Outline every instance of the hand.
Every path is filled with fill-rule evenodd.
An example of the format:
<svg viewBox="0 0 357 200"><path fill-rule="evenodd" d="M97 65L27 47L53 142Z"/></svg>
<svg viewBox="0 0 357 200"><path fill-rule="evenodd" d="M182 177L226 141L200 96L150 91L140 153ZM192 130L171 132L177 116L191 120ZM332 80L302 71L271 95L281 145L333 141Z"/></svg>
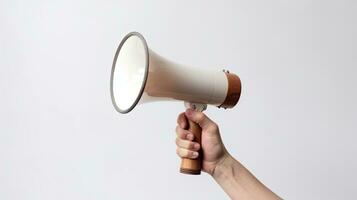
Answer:
<svg viewBox="0 0 357 200"><path fill-rule="evenodd" d="M202 158L202 170L213 176L215 170L217 166L223 162L229 155L225 147L220 136L218 125L208 118L204 113L192 110L193 109L187 109L185 113L181 113L178 117L177 121L178 125L176 129L177 136L176 141L177 148L176 153L182 158L189 158L194 159L199 156L199 151L201 148L203 153ZM198 124L202 129L201 146L196 142L194 142L194 136L190 131L186 130L188 125L187 119L188 119Z"/></svg>
<svg viewBox="0 0 357 200"><path fill-rule="evenodd" d="M176 129L177 137L176 141L177 147L177 153L180 157L193 159L198 157L200 148L202 151L202 170L210 174L215 180L232 199L249 200L253 199L257 200L261 199L268 200L282 199L274 193L256 178L238 161L231 156L226 149L221 139L218 126L204 114L202 112L198 112L188 108L185 113L181 113L178 117L177 121L178 125ZM198 124L202 128L201 147L196 141L195 143L193 134L186 130L188 125L187 119L188 119Z"/></svg>

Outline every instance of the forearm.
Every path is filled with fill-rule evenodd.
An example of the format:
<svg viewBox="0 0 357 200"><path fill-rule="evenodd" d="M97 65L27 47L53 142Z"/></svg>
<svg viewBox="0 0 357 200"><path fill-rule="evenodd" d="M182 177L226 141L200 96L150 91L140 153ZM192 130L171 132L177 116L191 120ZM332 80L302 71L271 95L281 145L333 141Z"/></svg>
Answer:
<svg viewBox="0 0 357 200"><path fill-rule="evenodd" d="M222 161L222 162L218 164L214 171L212 175L215 180L223 189L230 197L231 199L236 200L258 200L262 199L266 200L273 199L271 200L281 199L258 180L240 163L231 156L227 155Z"/></svg>

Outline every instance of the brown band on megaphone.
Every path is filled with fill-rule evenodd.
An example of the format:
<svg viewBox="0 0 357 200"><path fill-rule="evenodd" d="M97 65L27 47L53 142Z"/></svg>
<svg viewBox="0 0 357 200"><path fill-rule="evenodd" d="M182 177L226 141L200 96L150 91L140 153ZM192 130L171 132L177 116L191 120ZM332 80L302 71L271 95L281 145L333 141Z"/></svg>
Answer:
<svg viewBox="0 0 357 200"><path fill-rule="evenodd" d="M228 82L228 88L226 97L223 103L219 106L217 107L222 108L220 107L226 108L230 108L234 107L237 103L240 97L241 93L241 83L240 78L236 75L232 73L229 73L229 71L224 71L224 72L226 75Z"/></svg>

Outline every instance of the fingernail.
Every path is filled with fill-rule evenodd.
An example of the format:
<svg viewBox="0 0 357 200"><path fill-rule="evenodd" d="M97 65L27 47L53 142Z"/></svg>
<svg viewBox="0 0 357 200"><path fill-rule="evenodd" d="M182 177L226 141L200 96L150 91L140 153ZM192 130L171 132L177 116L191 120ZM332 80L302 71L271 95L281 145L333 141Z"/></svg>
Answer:
<svg viewBox="0 0 357 200"><path fill-rule="evenodd" d="M200 147L201 146L197 143L194 144L194 149L197 149L197 151Z"/></svg>
<svg viewBox="0 0 357 200"><path fill-rule="evenodd" d="M189 134L185 137L189 140L193 140L193 135L191 134Z"/></svg>
<svg viewBox="0 0 357 200"><path fill-rule="evenodd" d="M199 155L198 152L193 152L192 156L193 154L193 157L197 157Z"/></svg>

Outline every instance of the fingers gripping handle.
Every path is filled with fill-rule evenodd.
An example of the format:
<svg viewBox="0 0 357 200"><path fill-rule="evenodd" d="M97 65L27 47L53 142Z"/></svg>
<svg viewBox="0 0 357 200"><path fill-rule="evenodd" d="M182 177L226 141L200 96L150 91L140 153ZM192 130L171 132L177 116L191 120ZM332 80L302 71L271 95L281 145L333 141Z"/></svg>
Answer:
<svg viewBox="0 0 357 200"><path fill-rule="evenodd" d="M182 158L181 162L180 171L181 173L194 175L198 175L201 173L202 157L202 150L200 150L199 155L196 159ZM190 120L188 120L188 129L194 136L194 141L200 144L201 146L201 138L202 130L200 126L196 123ZM192 103L185 102L186 109L187 108L191 108L197 111L201 111L201 112L206 109L206 104L202 104Z"/></svg>
<svg viewBox="0 0 357 200"><path fill-rule="evenodd" d="M196 159L182 158L181 163L180 172L183 173L188 174L199 175L201 172L202 155L202 151L200 149L199 155ZM193 133L195 142L201 144L201 134L202 130L199 125L192 121L188 120L189 127L188 130Z"/></svg>

